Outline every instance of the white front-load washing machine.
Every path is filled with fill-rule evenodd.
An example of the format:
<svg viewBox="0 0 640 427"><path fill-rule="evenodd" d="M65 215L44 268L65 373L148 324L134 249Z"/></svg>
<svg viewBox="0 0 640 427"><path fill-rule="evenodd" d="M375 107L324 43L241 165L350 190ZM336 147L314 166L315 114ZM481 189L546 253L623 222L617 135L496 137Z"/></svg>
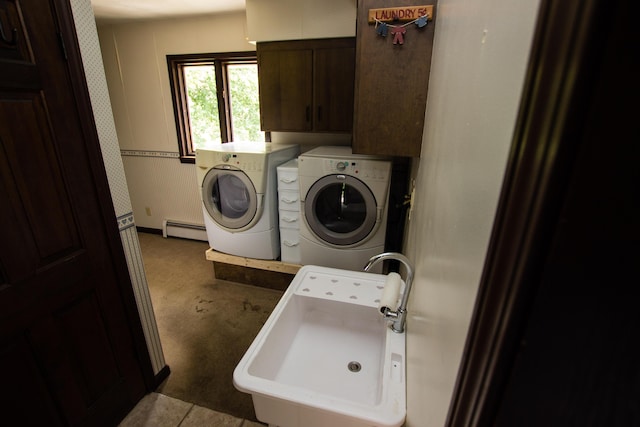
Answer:
<svg viewBox="0 0 640 427"><path fill-rule="evenodd" d="M277 190L276 167L281 164L298 156L300 146L291 144L251 143L230 142L205 150L196 150L197 177L199 182L205 226L211 248L224 253L251 258L271 260L279 258L280 248L277 206Z"/></svg>
<svg viewBox="0 0 640 427"><path fill-rule="evenodd" d="M353 270L362 270L371 256L384 252L386 230L387 208L392 164L390 160L377 156L353 154L351 147L341 146L323 146L299 155L298 162L302 220L300 226L300 253L301 263Z"/></svg>

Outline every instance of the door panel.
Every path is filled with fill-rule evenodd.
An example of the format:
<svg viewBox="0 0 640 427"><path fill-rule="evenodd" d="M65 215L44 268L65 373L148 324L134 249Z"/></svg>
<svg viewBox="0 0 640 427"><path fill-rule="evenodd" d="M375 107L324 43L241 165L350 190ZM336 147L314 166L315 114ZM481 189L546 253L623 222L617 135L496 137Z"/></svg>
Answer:
<svg viewBox="0 0 640 427"><path fill-rule="evenodd" d="M127 395L126 385L116 363L116 355L108 337L107 328L100 316L103 311L100 307L95 294L82 295L48 316L41 316L41 320L29 328L27 334L39 366L45 372L48 385L54 392L54 398L65 414L68 424L82 424L91 406L99 404L102 398L110 395L113 388L119 393Z"/></svg>
<svg viewBox="0 0 640 427"><path fill-rule="evenodd" d="M57 323L56 328L64 333L61 340L71 357L76 381L82 384L90 400L95 400L110 387L119 381L118 370L108 337L104 323L100 317L100 308L95 294L90 294L74 302L71 306L60 311L55 317ZM102 368L98 371L91 368L96 363Z"/></svg>
<svg viewBox="0 0 640 427"><path fill-rule="evenodd" d="M15 410L24 406L24 402L29 402L31 406L29 410L22 413L20 419L20 425L29 426L61 426L62 423L55 408L55 404L40 373L29 344L25 338L21 337L0 347L0 374L2 378L3 388L12 392L2 394L2 408ZM3 417L9 413L3 410Z"/></svg>
<svg viewBox="0 0 640 427"><path fill-rule="evenodd" d="M19 8L19 3L15 1L2 1L0 4L0 22L3 28L4 40L0 40L0 58L23 62L29 64L33 64L32 56L28 44L25 30L21 24L21 18Z"/></svg>
<svg viewBox="0 0 640 427"><path fill-rule="evenodd" d="M0 219L0 360L3 385L0 395L4 422L13 425L114 425L150 389L149 375L151 364L145 347L112 206L85 86L79 80L80 61L67 0L0 0L0 20L4 36L0 41Z"/></svg>
<svg viewBox="0 0 640 427"><path fill-rule="evenodd" d="M4 179L14 196L12 209L26 219L29 230L23 231L33 242L37 250L32 261L39 268L56 260L79 247L79 238L72 215L71 202L64 185L59 159L54 150L55 145L46 112L43 98L37 93L16 94L4 93L0 95L0 124L2 128L3 146L2 161ZM20 123L20 126L11 126L12 123Z"/></svg>

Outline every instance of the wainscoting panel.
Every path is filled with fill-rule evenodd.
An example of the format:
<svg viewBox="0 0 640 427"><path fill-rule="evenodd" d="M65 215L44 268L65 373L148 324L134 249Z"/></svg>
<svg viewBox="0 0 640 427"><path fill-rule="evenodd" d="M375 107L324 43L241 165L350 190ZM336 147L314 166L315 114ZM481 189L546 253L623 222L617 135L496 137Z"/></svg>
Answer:
<svg viewBox="0 0 640 427"><path fill-rule="evenodd" d="M141 319L145 336L147 346L149 351L154 372L156 374L166 365L165 361L149 291L137 233L132 213L128 214L118 218L118 223L120 227L120 234L125 252L139 314Z"/></svg>
<svg viewBox="0 0 640 427"><path fill-rule="evenodd" d="M176 152L122 150L122 158L137 226L162 230L164 220L171 220L181 222L204 225L202 206L196 172L196 164L181 163Z"/></svg>
<svg viewBox="0 0 640 427"><path fill-rule="evenodd" d="M154 373L157 375L166 365L160 341L143 264L131 206L131 202L115 126L93 10L89 0L70 0L74 20L95 121L115 212L136 300Z"/></svg>

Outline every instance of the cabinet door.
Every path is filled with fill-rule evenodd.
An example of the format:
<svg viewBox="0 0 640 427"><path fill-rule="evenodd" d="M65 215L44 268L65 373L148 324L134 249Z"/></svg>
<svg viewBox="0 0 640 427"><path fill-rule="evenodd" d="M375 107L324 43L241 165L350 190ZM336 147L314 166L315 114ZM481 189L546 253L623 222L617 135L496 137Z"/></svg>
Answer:
<svg viewBox="0 0 640 427"><path fill-rule="evenodd" d="M314 50L314 130L321 131L347 132L352 130L353 120L354 86L355 72L355 46L350 47L332 48L322 48Z"/></svg>
<svg viewBox="0 0 640 427"><path fill-rule="evenodd" d="M259 82L261 121L261 128L265 131L275 130L282 131L310 131L312 127L312 50L308 49L292 50L271 50L261 51L259 45L258 50Z"/></svg>

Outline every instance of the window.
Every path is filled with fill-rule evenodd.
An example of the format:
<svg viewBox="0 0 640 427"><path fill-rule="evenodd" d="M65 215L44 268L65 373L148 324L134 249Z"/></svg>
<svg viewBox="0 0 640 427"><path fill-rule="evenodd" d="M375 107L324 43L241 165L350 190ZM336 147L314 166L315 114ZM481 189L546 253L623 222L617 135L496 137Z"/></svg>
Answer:
<svg viewBox="0 0 640 427"><path fill-rule="evenodd" d="M195 163L195 150L223 142L238 141L265 141L265 133L260 130L257 64L255 51L241 53L169 55L167 57L181 162Z"/></svg>

